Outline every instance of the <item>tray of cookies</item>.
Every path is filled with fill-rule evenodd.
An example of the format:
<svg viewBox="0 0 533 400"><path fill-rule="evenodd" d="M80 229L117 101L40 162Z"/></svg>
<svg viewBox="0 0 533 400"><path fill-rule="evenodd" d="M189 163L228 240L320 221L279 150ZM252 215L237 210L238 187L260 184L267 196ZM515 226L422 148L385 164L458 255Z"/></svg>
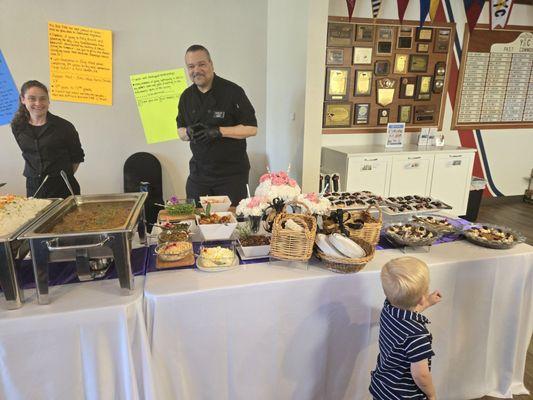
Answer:
<svg viewBox="0 0 533 400"><path fill-rule="evenodd" d="M331 202L331 209L343 209L347 210L360 209L365 209L371 205L380 205L383 201L383 197L376 195L369 191L358 191L356 192L334 192L328 193L324 196Z"/></svg>
<svg viewBox="0 0 533 400"><path fill-rule="evenodd" d="M521 234L507 227L490 224L475 223L464 227L462 232L468 241L480 246L495 249L508 249L514 247L516 244L525 242L525 237Z"/></svg>
<svg viewBox="0 0 533 400"><path fill-rule="evenodd" d="M408 195L406 196L400 196L388 197L384 199L385 204L382 208L388 215L398 215L415 213L420 212L434 212L447 209L452 209L452 207L444 202L430 197L415 195Z"/></svg>

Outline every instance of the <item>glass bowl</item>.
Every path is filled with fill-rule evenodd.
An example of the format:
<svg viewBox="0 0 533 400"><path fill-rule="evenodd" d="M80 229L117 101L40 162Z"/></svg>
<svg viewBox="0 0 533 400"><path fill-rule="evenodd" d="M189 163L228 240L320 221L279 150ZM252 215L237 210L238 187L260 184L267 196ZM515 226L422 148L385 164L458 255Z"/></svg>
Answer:
<svg viewBox="0 0 533 400"><path fill-rule="evenodd" d="M205 243L201 245L198 256L197 265L199 269L210 270L224 270L236 266L237 257L235 251L235 244L233 243L227 244Z"/></svg>
<svg viewBox="0 0 533 400"><path fill-rule="evenodd" d="M170 262L179 261L193 253L193 248L191 243L187 241L182 241L178 242L169 242L158 245L155 249L155 252L161 261Z"/></svg>

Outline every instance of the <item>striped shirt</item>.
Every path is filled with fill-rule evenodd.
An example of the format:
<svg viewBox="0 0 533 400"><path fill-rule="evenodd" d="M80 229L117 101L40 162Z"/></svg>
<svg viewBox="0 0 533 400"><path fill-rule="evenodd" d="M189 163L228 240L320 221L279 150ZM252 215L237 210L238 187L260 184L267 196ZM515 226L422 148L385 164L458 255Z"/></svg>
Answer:
<svg viewBox="0 0 533 400"><path fill-rule="evenodd" d="M392 306L387 299L381 312L379 342L380 353L377 359L377 368L371 372L371 382L369 390L375 399L384 400L407 399L427 399L426 395L418 387L414 381L410 371L410 364L429 358L429 364L431 368L431 358L434 354L431 344L433 338L425 326L430 322L427 318L418 313L405 310Z"/></svg>

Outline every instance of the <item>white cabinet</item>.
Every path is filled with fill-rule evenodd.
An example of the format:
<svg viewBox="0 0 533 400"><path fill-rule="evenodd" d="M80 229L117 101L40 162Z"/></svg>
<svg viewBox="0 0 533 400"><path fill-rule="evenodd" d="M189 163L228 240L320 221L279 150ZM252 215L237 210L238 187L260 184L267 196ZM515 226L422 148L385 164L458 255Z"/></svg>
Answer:
<svg viewBox="0 0 533 400"><path fill-rule="evenodd" d="M380 195L385 195L388 190L391 163L392 157L388 156L370 156L366 157L350 157L348 161L346 183L344 187L346 191L356 191L367 190Z"/></svg>
<svg viewBox="0 0 533 400"><path fill-rule="evenodd" d="M425 196L429 195L431 173L433 168L433 160L434 156L426 154L422 155L418 154L411 154L409 155L398 155L393 156L392 168L390 182L389 196L400 196L416 194Z"/></svg>
<svg viewBox="0 0 533 400"><path fill-rule="evenodd" d="M453 206L452 212L457 215L462 215L466 213L475 149L450 146L442 148L429 148L419 150L417 146L408 145L401 149L386 149L382 146L364 146L326 147L322 149L322 171L328 173L340 173L340 190L345 191L357 191L368 190L380 195L387 196L419 195L428 196L439 199Z"/></svg>
<svg viewBox="0 0 533 400"><path fill-rule="evenodd" d="M466 212L472 171L474 159L474 153L451 153L449 154L439 154L435 155L434 168L431 184L431 196L439 199L452 206L454 210L465 210L461 215Z"/></svg>

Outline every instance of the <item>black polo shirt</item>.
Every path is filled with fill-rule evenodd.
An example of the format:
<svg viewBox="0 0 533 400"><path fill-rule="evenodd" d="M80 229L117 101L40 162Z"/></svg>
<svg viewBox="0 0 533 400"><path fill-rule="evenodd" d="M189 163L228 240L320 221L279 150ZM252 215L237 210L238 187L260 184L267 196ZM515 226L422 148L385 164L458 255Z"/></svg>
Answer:
<svg viewBox="0 0 533 400"><path fill-rule="evenodd" d="M57 177L62 169L68 174L72 176L73 172L72 164L80 163L84 161L84 152L81 146L78 133L72 124L68 121L52 114L48 112L46 125L40 129L34 129L31 125L27 123L20 126L12 126L12 132L19 146L22 151L22 155L25 161L25 165L23 174L27 177L38 177L48 175Z"/></svg>
<svg viewBox="0 0 533 400"><path fill-rule="evenodd" d="M202 93L194 83L184 91L179 99L177 122L178 129L201 122L209 126L223 127L240 125L251 126L257 126L257 122L254 109L242 88L234 83L215 75L213 81L212 87L208 92ZM189 143L193 155L190 161L190 176L198 180L205 181L212 181L231 176L247 174L250 168L249 160L246 151L246 139L221 138L207 144L201 144Z"/></svg>

